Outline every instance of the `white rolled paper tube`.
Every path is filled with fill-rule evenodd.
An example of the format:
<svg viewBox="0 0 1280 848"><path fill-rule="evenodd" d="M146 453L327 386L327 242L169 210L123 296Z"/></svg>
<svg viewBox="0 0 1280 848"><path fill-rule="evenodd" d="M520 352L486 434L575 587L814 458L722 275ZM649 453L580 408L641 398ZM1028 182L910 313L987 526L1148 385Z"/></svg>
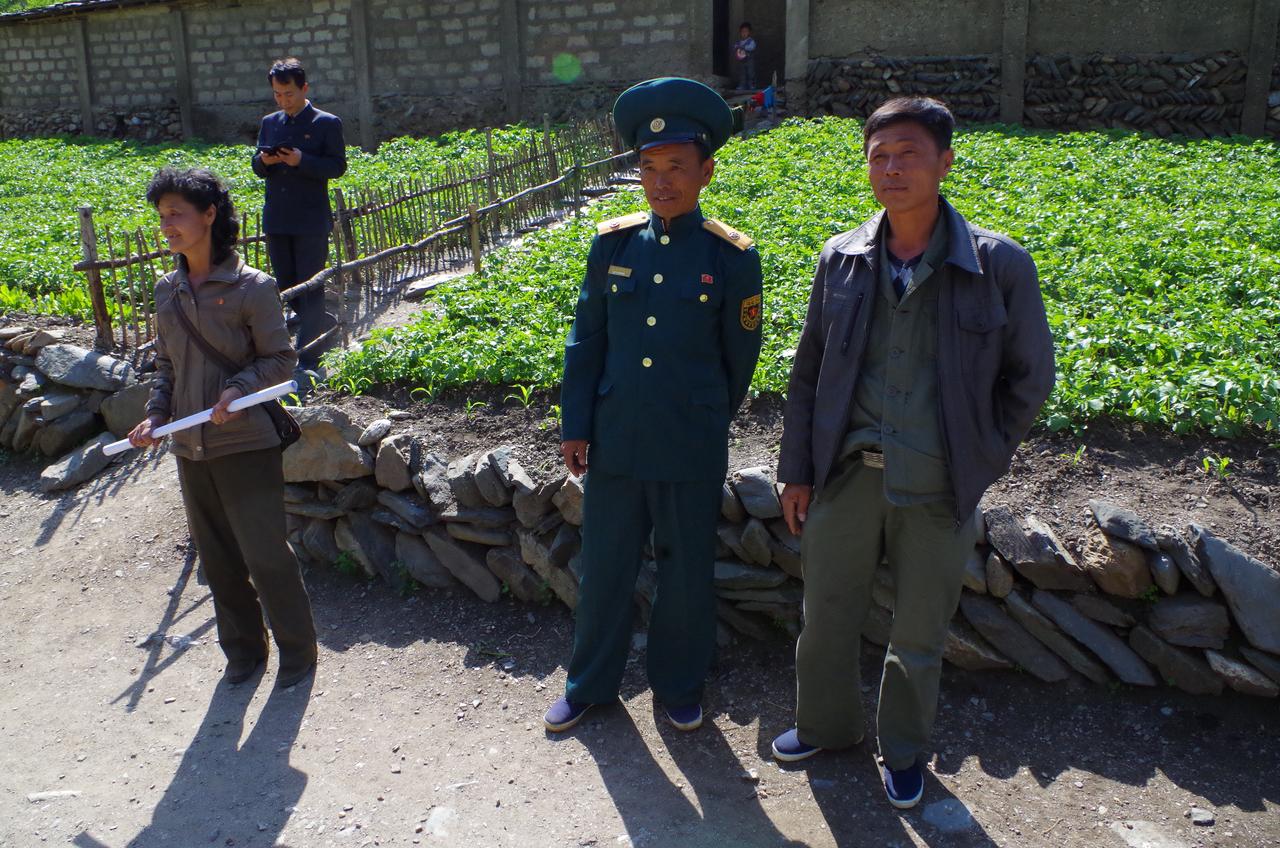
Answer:
<svg viewBox="0 0 1280 848"><path fill-rule="evenodd" d="M232 401L228 406L228 411L235 412L297 392L297 383L291 380L259 391ZM159 438L211 421L212 408L210 408L157 427L152 432L153 438ZM109 456L121 453L133 447L127 438L111 443L103 448L103 454Z"/></svg>

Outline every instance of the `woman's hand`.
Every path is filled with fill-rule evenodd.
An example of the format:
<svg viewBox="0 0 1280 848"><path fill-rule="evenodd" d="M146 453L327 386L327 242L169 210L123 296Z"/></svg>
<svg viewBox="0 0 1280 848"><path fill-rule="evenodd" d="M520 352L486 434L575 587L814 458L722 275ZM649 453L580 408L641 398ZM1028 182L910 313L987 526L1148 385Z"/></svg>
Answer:
<svg viewBox="0 0 1280 848"><path fill-rule="evenodd" d="M157 415L144 419L129 432L127 438L134 447L142 448L154 446L159 443L159 439L153 438L152 433L154 429L162 424L163 420Z"/></svg>
<svg viewBox="0 0 1280 848"><path fill-rule="evenodd" d="M229 412L227 408L230 403L242 397L243 393L239 388L229 387L222 392L217 404L211 409L211 420L213 424L220 425L236 419L243 415L244 411Z"/></svg>

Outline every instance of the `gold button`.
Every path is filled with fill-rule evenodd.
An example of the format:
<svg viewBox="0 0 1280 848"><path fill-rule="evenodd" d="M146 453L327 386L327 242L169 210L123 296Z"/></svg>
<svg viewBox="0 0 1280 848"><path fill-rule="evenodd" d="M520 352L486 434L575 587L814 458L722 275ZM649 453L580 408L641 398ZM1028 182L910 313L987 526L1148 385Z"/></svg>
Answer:
<svg viewBox="0 0 1280 848"><path fill-rule="evenodd" d="M646 321L647 325L651 327L656 325L656 318L653 316L649 316Z"/></svg>
<svg viewBox="0 0 1280 848"><path fill-rule="evenodd" d="M613 284L611 288L612 292L617 292L618 288L617 284Z"/></svg>
<svg viewBox="0 0 1280 848"><path fill-rule="evenodd" d="M656 284L660 284L664 281L663 274L655 274L653 277L653 282Z"/></svg>
<svg viewBox="0 0 1280 848"><path fill-rule="evenodd" d="M670 237L665 234L661 236L659 240L661 244L666 245L670 243Z"/></svg>
<svg viewBox="0 0 1280 848"><path fill-rule="evenodd" d="M651 358L645 356L642 360L643 367L647 368L651 367L653 363Z"/></svg>
<svg viewBox="0 0 1280 848"><path fill-rule="evenodd" d="M701 302L706 302L710 299L708 295L704 293L705 294L701 294L699 298Z"/></svg>

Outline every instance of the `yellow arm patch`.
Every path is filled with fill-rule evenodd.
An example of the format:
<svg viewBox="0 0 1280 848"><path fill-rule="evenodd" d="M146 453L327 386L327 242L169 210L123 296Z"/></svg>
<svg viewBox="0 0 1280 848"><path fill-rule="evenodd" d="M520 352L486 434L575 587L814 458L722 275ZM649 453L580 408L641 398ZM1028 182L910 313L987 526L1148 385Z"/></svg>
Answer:
<svg viewBox="0 0 1280 848"><path fill-rule="evenodd" d="M743 300L740 305L740 323L743 329L749 331L754 331L760 328L762 313L762 300L761 295L757 294Z"/></svg>
<svg viewBox="0 0 1280 848"><path fill-rule="evenodd" d="M598 234L603 235L618 232L648 223L650 219L649 212L638 212L601 222L597 226Z"/></svg>
<svg viewBox="0 0 1280 848"><path fill-rule="evenodd" d="M718 236L743 251L751 247L754 243L753 239L733 228L715 219L706 219L702 225L704 229Z"/></svg>

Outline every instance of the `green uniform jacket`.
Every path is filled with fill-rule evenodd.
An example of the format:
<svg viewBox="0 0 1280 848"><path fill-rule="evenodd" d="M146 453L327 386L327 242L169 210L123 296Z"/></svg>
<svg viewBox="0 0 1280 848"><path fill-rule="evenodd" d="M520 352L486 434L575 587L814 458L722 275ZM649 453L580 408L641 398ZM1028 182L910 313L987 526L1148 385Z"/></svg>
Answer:
<svg viewBox="0 0 1280 848"><path fill-rule="evenodd" d="M589 467L639 479L677 482L722 479L727 471L727 436L730 421L748 391L761 345L762 285L760 259L749 238L695 210L672 221L668 230L656 214L638 213L602 223L592 245L566 349L562 397L562 439L591 441Z"/></svg>

